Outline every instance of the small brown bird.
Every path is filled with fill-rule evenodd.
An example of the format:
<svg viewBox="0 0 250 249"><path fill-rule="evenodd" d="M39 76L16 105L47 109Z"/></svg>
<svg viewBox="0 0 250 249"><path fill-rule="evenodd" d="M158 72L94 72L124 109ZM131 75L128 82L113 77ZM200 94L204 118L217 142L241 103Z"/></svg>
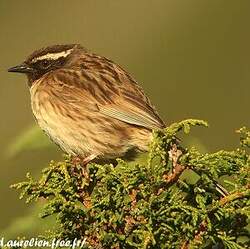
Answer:
<svg viewBox="0 0 250 249"><path fill-rule="evenodd" d="M141 88L133 78L123 69L112 61L102 56L97 55L88 51L83 47L77 44L72 44L68 45L56 45L43 48L34 52L20 65L11 68L7 71L27 74L28 80L28 84L30 88L32 110L39 125L46 134L67 153L75 157L83 158L83 162L87 163L95 158L103 160L116 158L125 156L128 151L147 151L152 135L152 130L166 127L164 123Z"/></svg>

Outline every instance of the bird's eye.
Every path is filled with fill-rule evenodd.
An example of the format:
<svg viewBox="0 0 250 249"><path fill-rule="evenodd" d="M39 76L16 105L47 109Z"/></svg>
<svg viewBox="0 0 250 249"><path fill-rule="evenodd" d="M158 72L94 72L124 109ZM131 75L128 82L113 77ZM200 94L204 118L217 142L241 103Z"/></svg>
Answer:
<svg viewBox="0 0 250 249"><path fill-rule="evenodd" d="M44 69L47 69L48 68L50 64L49 61L45 60L40 62L40 67Z"/></svg>

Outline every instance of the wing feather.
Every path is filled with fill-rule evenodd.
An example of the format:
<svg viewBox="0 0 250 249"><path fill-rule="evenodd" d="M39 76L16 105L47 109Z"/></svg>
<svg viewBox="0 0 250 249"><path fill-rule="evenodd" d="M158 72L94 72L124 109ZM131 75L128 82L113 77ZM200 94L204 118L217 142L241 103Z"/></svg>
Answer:
<svg viewBox="0 0 250 249"><path fill-rule="evenodd" d="M162 125L161 125L155 120L150 116L146 116L145 113L139 113L138 111L126 110L122 109L122 107L110 106L98 106L99 108L101 113L113 118L114 118L127 123L136 125L141 126L147 128L153 129L162 128Z"/></svg>
<svg viewBox="0 0 250 249"><path fill-rule="evenodd" d="M77 77L82 80L77 84L69 83L75 81L71 80L66 81L74 71L75 74L77 70L66 69L58 70L56 80L53 82L55 88L59 81L60 83L58 89L60 89L60 95L67 101L80 111L84 111L84 108L92 109L98 111L104 115L114 118L127 123L151 129L164 128L165 125L152 105L149 100L145 95L141 87L126 74L123 75L123 82L113 82L109 79L107 80L103 80L105 76L102 72L97 73L89 72L87 77ZM80 70L77 73L82 75L84 71ZM85 69L84 74L88 73ZM63 73L64 77L59 76ZM68 77L65 76L68 72ZM115 80L115 77L111 78Z"/></svg>

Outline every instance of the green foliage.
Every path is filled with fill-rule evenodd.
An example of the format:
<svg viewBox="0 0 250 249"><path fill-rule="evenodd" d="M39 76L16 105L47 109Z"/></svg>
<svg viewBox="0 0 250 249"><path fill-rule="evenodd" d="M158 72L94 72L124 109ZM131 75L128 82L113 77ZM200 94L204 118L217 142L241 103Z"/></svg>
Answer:
<svg viewBox="0 0 250 249"><path fill-rule="evenodd" d="M240 138L241 144L243 147L247 147L250 148L250 131L248 131L246 127L243 127L237 131L240 135Z"/></svg>
<svg viewBox="0 0 250 249"><path fill-rule="evenodd" d="M67 157L61 162L53 162L42 171L42 176L39 180L35 180L28 174L25 182L13 185L14 188L22 190L20 198L26 198L27 202L36 201L40 199L46 200L46 204L41 214L41 218L56 216L57 224L51 234L46 236L68 239L86 239L88 248L155 248L211 248L215 245L219 248L249 248L250 238L247 227L250 211L250 158L246 151L249 144L249 132L244 128L240 129L242 147L238 148L233 151L221 151L209 154L203 154L195 148L184 149L177 144L177 133L181 131L189 133L191 126L207 126L206 122L198 120L186 120L172 125L163 130L155 131L146 162L136 163L128 163L117 158L117 165L109 164L102 165L91 163L84 167L72 164L71 158ZM187 172L192 172L197 176L194 182L187 177ZM218 180L227 188L228 194L223 196L225 189L217 184Z"/></svg>

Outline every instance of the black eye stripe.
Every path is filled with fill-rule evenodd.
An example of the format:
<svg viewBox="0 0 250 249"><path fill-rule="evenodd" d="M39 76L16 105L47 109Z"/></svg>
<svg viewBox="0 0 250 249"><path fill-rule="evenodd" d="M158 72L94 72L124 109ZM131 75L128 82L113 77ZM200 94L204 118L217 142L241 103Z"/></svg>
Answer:
<svg viewBox="0 0 250 249"><path fill-rule="evenodd" d="M37 69L41 68L39 69L48 69L46 68L50 67L50 65L53 65L53 60L49 60L45 59L47 60L39 60L34 63L33 62L33 67L37 68Z"/></svg>

